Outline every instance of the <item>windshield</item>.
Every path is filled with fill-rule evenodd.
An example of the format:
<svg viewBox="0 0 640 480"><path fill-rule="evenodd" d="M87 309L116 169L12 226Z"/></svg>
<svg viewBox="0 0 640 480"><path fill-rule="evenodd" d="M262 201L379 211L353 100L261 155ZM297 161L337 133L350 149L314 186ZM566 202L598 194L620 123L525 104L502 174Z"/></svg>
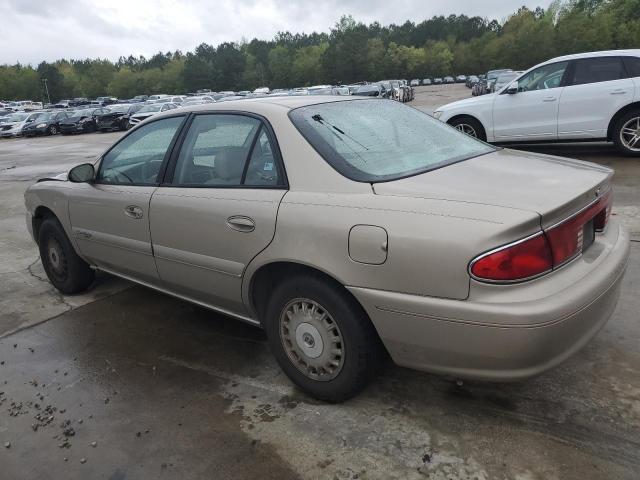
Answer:
<svg viewBox="0 0 640 480"><path fill-rule="evenodd" d="M76 110L73 114L74 117L80 117L91 116L94 109L82 109L80 110Z"/></svg>
<svg viewBox="0 0 640 480"><path fill-rule="evenodd" d="M153 112L158 112L162 109L162 104L150 104L152 105L147 105L143 106L139 111L138 109L138 113Z"/></svg>
<svg viewBox="0 0 640 480"><path fill-rule="evenodd" d="M9 115L7 119L7 122L20 122L25 120L28 116L28 114L21 113L17 113L15 114Z"/></svg>
<svg viewBox="0 0 640 480"><path fill-rule="evenodd" d="M424 113L393 101L373 100L354 100L319 104L294 109L288 114L295 126L324 159L343 175L353 180L365 182L375 182L393 180L425 172L452 163L494 151L494 148L462 133L436 120Z"/></svg>
<svg viewBox="0 0 640 480"><path fill-rule="evenodd" d="M54 113L52 112L42 112L44 113L40 113L36 118L40 121L48 121L53 117Z"/></svg>
<svg viewBox="0 0 640 480"><path fill-rule="evenodd" d="M107 109L111 112L118 113L124 113L128 111L130 107L130 105L122 104L118 105L112 105Z"/></svg>

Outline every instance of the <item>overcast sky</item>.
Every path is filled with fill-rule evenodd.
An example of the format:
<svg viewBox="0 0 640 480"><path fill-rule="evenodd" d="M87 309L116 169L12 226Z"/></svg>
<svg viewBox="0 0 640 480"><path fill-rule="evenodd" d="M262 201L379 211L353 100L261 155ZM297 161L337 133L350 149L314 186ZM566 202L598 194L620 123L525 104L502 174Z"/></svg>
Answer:
<svg viewBox="0 0 640 480"><path fill-rule="evenodd" d="M550 0L402 0L396 1L380 0L90 0L0 0L0 64L18 62L36 64L43 60L51 61L62 58L108 58L114 60L122 55L149 56L158 51L191 50L200 43L205 42L216 45L222 42L253 38L270 39L279 31L303 32L328 31L343 14L351 14L357 20L367 23L378 21L383 24L402 23L406 20L419 21L434 15L463 14L503 19L522 5L533 8L539 5L546 7Z"/></svg>

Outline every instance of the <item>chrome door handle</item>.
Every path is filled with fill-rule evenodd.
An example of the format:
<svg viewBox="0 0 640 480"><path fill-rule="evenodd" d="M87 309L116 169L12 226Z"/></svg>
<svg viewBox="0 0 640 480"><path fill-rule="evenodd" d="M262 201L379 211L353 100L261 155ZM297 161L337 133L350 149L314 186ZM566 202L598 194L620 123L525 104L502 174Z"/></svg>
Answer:
<svg viewBox="0 0 640 480"><path fill-rule="evenodd" d="M135 219L139 219L143 218L143 211L140 207L132 205L128 205L130 206L125 207L124 212L128 217Z"/></svg>
<svg viewBox="0 0 640 480"><path fill-rule="evenodd" d="M228 217L227 222L228 227L234 230L247 233L255 230L255 224L254 220L249 217L238 215Z"/></svg>
<svg viewBox="0 0 640 480"><path fill-rule="evenodd" d="M611 95L615 95L626 94L627 92L626 90L622 90L618 89L620 90L614 90L610 92Z"/></svg>
<svg viewBox="0 0 640 480"><path fill-rule="evenodd" d="M551 102L556 100L556 97L547 97L543 99L543 102Z"/></svg>

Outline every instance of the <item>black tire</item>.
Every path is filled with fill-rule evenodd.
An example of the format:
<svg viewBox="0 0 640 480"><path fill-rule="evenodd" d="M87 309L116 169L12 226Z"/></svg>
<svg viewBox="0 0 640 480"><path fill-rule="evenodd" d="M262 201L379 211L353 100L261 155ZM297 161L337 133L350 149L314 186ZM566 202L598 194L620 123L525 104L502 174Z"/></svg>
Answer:
<svg viewBox="0 0 640 480"><path fill-rule="evenodd" d="M342 287L335 286L319 275L297 275L276 286L268 305L263 323L267 334L270 347L281 368L294 383L304 391L315 398L329 402L342 402L352 397L364 389L377 373L384 351L377 333L364 310ZM295 365L286 350L284 336L281 332L281 317L285 317L285 309L291 302L302 298L317 302L339 328L341 349L344 353L342 365L334 378L321 380L311 378Z"/></svg>
<svg viewBox="0 0 640 480"><path fill-rule="evenodd" d="M56 135L58 132L57 128L55 125L51 125L48 129L47 133L49 134L47 135Z"/></svg>
<svg viewBox="0 0 640 480"><path fill-rule="evenodd" d="M59 222L53 216L45 219L40 227L38 238L40 257L47 275L52 284L61 292L65 294L75 294L86 290L94 281L95 273L83 259L78 256Z"/></svg>
<svg viewBox="0 0 640 480"><path fill-rule="evenodd" d="M464 116L455 118L449 121L448 124L460 130L461 130L463 126L468 126L472 128L475 135L468 131L464 131L469 135L479 139L479 140L486 141L486 134L484 129L482 125L479 121L472 117L468 116Z"/></svg>
<svg viewBox="0 0 640 480"><path fill-rule="evenodd" d="M626 113L620 117L613 128L612 139L617 149L626 156L640 157L640 138L637 142L634 149L634 147L630 146L629 141L625 142L623 139L623 129L628 122L632 123L627 127L636 130L640 129L640 110L633 110ZM634 121L639 118L638 122Z"/></svg>

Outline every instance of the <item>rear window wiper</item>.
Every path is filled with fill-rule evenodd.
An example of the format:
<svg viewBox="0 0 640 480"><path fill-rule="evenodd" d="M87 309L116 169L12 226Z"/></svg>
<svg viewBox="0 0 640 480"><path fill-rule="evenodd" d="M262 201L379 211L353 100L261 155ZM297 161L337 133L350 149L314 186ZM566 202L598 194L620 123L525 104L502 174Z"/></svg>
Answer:
<svg viewBox="0 0 640 480"><path fill-rule="evenodd" d="M332 129L338 132L360 146L365 150L370 150L366 146L362 144L342 130L336 126L331 124L325 120L323 118L320 114L314 114L311 118L315 121L323 125L328 128ZM366 164L366 159L363 159L365 162ZM343 141L345 140L340 139Z"/></svg>

